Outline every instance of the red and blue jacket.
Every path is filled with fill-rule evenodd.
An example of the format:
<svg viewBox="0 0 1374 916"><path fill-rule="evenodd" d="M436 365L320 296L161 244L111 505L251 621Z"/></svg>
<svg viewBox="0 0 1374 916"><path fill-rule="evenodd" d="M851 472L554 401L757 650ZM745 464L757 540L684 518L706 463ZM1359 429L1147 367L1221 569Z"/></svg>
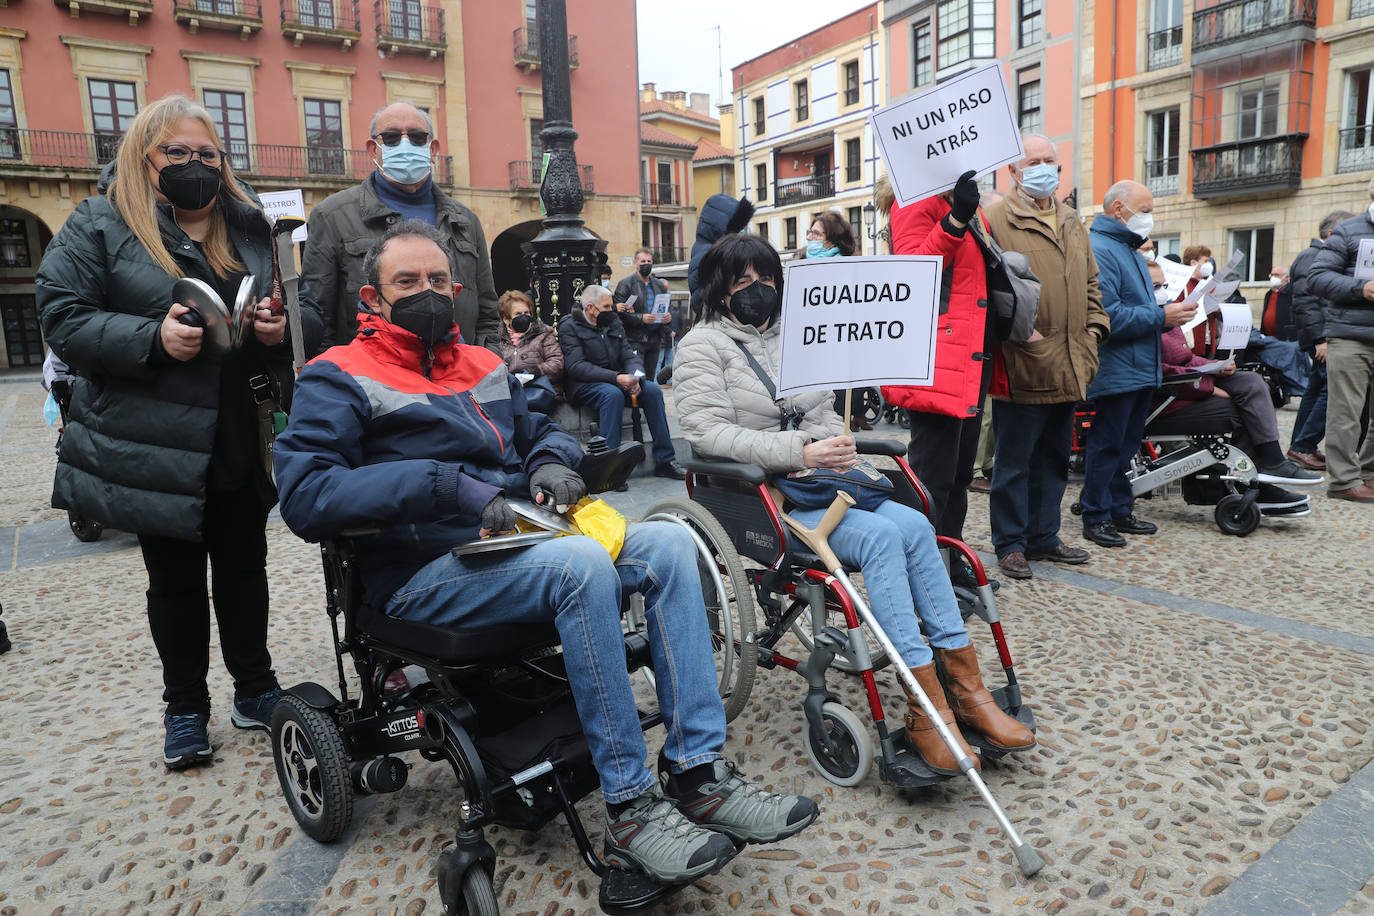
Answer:
<svg viewBox="0 0 1374 916"><path fill-rule="evenodd" d="M358 553L366 600L379 605L423 566L457 544L477 537L481 512L499 492L527 498L529 472L551 461L575 468L584 454L576 440L543 415L528 412L520 383L508 373L500 357L483 348L462 344L456 332L436 347L427 373L422 345L415 335L372 314L359 312L360 334L349 344L328 349L304 368L297 381L289 424L274 446L274 462L282 517L292 531L305 540L318 541L350 528L381 528Z"/></svg>

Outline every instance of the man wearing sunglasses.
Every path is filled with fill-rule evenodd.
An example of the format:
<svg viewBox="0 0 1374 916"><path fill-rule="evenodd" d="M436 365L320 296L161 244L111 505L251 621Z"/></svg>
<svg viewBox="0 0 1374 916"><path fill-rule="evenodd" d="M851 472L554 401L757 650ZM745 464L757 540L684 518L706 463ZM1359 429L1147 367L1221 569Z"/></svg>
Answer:
<svg viewBox="0 0 1374 916"><path fill-rule="evenodd" d="M455 315L464 343L499 350L500 323L487 243L475 213L443 192L433 179L432 168L440 146L429 115L409 103L397 102L378 110L369 126L365 149L375 171L356 186L330 196L311 211L302 272L329 319L322 348L348 343L358 331L359 290L366 284L362 262L369 248L389 229L413 218L435 228L441 237L452 268L452 280L463 287L454 300Z"/></svg>

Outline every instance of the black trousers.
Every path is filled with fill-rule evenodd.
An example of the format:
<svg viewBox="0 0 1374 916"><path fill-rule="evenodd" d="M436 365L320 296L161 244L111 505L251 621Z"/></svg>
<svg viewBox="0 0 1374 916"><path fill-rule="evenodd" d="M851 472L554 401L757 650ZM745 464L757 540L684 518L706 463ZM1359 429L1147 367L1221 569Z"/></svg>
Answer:
<svg viewBox="0 0 1374 916"><path fill-rule="evenodd" d="M912 410L908 412L910 419L910 441L908 449L908 462L931 496L931 520L938 535L962 540L962 531L967 511L967 487L973 477L973 467L981 426L981 416L961 418Z"/></svg>
<svg viewBox="0 0 1374 916"><path fill-rule="evenodd" d="M235 696L255 697L278 686L267 647L268 599L265 526L267 512L254 488L208 494L202 543L151 535L138 536L148 577L147 610L151 632L162 663L165 700L168 714L209 713L210 701L207 684L209 657L210 623L206 576L207 558L211 568L211 585L224 665L234 680Z"/></svg>

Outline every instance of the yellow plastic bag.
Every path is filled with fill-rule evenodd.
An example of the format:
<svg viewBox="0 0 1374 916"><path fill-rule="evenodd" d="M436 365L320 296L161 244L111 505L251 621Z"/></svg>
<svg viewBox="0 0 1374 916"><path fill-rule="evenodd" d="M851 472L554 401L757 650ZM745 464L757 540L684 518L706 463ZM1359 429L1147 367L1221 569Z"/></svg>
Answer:
<svg viewBox="0 0 1374 916"><path fill-rule="evenodd" d="M595 540L605 548L614 562L620 551L623 546L628 524L624 516L603 500L585 497L568 512L577 528L585 535Z"/></svg>

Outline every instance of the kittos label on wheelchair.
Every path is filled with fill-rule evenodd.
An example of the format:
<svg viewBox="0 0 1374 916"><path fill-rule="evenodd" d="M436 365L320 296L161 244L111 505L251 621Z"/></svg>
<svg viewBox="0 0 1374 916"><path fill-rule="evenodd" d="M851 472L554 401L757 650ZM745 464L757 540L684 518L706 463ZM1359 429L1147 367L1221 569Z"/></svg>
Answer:
<svg viewBox="0 0 1374 916"><path fill-rule="evenodd" d="M930 385L933 377L938 294L943 259L926 256L807 259L788 263L780 328L781 344L777 390L780 397L808 390L860 387L883 384Z"/></svg>

